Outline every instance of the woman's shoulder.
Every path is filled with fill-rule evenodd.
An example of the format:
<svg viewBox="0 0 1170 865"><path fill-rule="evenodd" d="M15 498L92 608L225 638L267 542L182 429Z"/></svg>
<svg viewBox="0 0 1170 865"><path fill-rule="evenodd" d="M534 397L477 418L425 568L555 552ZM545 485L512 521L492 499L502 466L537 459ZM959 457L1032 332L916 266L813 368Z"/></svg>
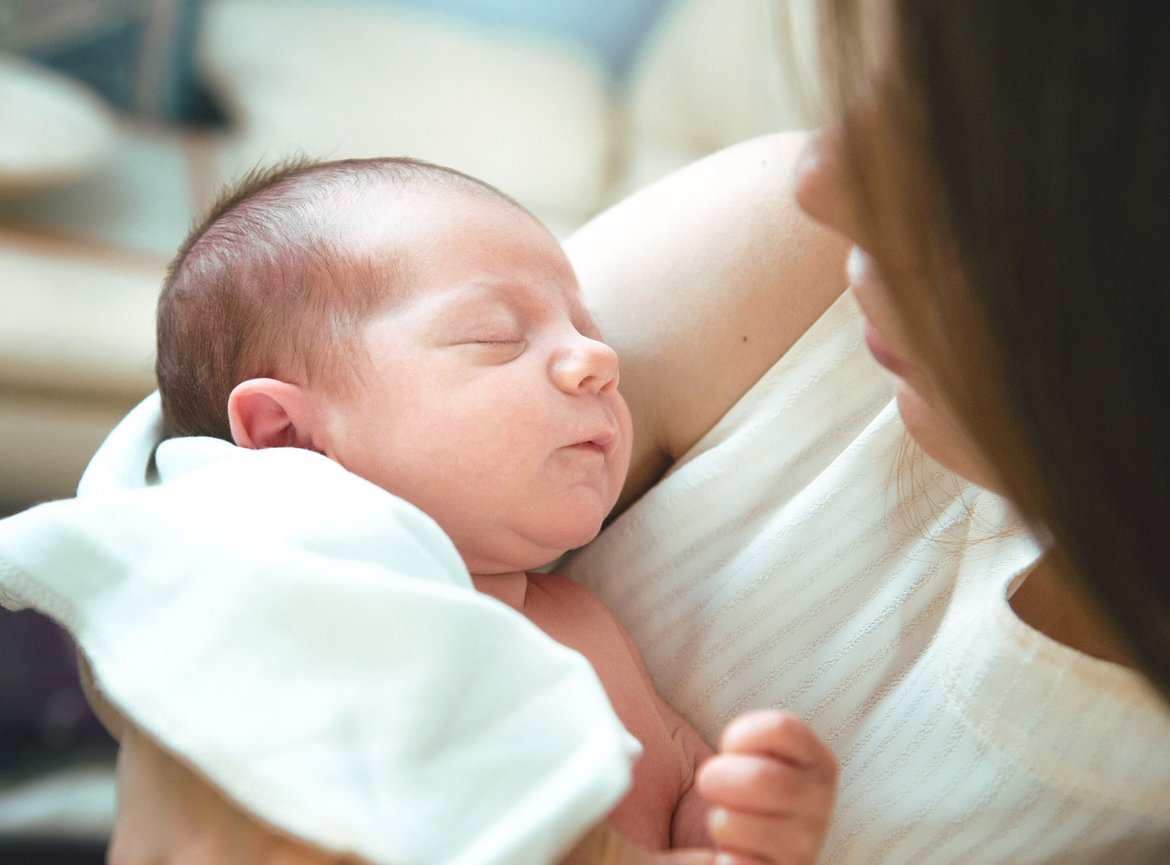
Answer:
<svg viewBox="0 0 1170 865"><path fill-rule="evenodd" d="M705 158L645 188L594 219L567 241L566 248L579 276L585 297L607 340L617 350L622 363L622 388L635 419L634 455L623 505L642 492L687 451L800 337L844 290L845 243L804 216L795 201L792 175L803 141L802 134L786 133L746 141Z"/></svg>

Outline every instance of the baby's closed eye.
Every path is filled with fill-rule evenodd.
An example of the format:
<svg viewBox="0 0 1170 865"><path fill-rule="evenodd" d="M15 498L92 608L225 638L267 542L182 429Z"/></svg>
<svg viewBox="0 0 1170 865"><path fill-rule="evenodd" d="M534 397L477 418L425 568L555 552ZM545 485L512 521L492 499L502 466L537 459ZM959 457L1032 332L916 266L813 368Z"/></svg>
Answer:
<svg viewBox="0 0 1170 865"><path fill-rule="evenodd" d="M472 352L476 357L489 362L504 362L515 358L521 355L527 346L527 338L521 335L504 336L500 335L483 335L460 340L456 343L456 347Z"/></svg>

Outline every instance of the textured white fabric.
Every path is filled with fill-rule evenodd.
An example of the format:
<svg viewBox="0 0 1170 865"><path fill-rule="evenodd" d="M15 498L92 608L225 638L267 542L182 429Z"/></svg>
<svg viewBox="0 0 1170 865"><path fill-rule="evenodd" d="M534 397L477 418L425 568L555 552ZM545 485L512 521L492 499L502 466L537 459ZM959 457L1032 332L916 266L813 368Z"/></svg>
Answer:
<svg viewBox="0 0 1170 865"><path fill-rule="evenodd" d="M156 469L148 471L157 434L158 402L152 397L121 423L96 457L77 499L49 503L0 522L0 603L38 609L63 623L78 641L108 702L260 817L312 842L379 863L549 863L615 804L629 783L630 764L640 748L619 723L590 665L506 606L476 592L453 545L432 519L318 454L294 449L247 451L214 439L178 439L158 447Z"/></svg>
<svg viewBox="0 0 1170 865"><path fill-rule="evenodd" d="M663 694L711 741L736 713L758 706L790 707L807 718L843 761L838 813L822 861L828 865L942 863L1130 863L1170 861L1170 714L1137 675L1056 644L1019 621L1007 603L1009 586L1036 561L1038 550L996 497L961 483L907 447L888 377L865 352L860 319L847 295L739 402L671 473L563 569L596 591L630 630Z"/></svg>

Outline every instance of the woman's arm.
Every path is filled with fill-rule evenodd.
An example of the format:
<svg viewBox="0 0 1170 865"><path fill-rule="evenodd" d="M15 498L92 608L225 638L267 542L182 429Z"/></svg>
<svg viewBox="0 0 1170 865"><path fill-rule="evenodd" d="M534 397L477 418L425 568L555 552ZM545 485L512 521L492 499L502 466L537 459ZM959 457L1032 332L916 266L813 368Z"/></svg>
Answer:
<svg viewBox="0 0 1170 865"><path fill-rule="evenodd" d="M333 854L272 830L227 801L223 795L133 728L127 728L122 740L118 769L118 817L108 855L108 865L164 865L181 862L190 865L358 865L355 858ZM715 854L712 850L652 852L639 847L601 823L584 836L560 865L713 865Z"/></svg>
<svg viewBox="0 0 1170 865"><path fill-rule="evenodd" d="M220 792L134 728L126 726L121 736L117 770L118 797L116 819L107 857L108 865L167 865L172 862L193 865L356 865L356 859L333 854L277 832L231 804Z"/></svg>
<svg viewBox="0 0 1170 865"><path fill-rule="evenodd" d="M715 865L717 854L713 849L702 849L654 852L640 847L603 823L590 830L558 865Z"/></svg>
<svg viewBox="0 0 1170 865"><path fill-rule="evenodd" d="M566 249L577 270L586 300L608 342L617 350L622 362L621 387L634 415L634 451L630 475L618 509L642 494L674 461L684 454L819 317L845 287L843 242L805 217L793 200L792 168L805 136L798 132L754 139L715 154L662 179L598 216L566 241Z"/></svg>

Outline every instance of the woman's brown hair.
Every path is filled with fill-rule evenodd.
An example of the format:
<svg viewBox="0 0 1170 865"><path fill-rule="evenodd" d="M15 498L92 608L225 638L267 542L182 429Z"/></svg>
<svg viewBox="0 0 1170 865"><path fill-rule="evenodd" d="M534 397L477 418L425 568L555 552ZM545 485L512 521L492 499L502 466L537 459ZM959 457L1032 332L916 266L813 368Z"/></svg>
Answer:
<svg viewBox="0 0 1170 865"><path fill-rule="evenodd" d="M828 70L839 100L850 168L873 221L889 217L889 207L878 208L876 189L899 189L896 220L915 242L929 296L908 296L893 279L890 286L947 400L1031 525L1049 542L1058 565L1082 585L1139 669L1170 699L1170 51L1170 5L1138 1L1036 3L1013 0L889 0L880 29L864 18L871 6L855 0L823 0L821 17ZM858 100L869 100L896 144L882 155L855 113Z"/></svg>

